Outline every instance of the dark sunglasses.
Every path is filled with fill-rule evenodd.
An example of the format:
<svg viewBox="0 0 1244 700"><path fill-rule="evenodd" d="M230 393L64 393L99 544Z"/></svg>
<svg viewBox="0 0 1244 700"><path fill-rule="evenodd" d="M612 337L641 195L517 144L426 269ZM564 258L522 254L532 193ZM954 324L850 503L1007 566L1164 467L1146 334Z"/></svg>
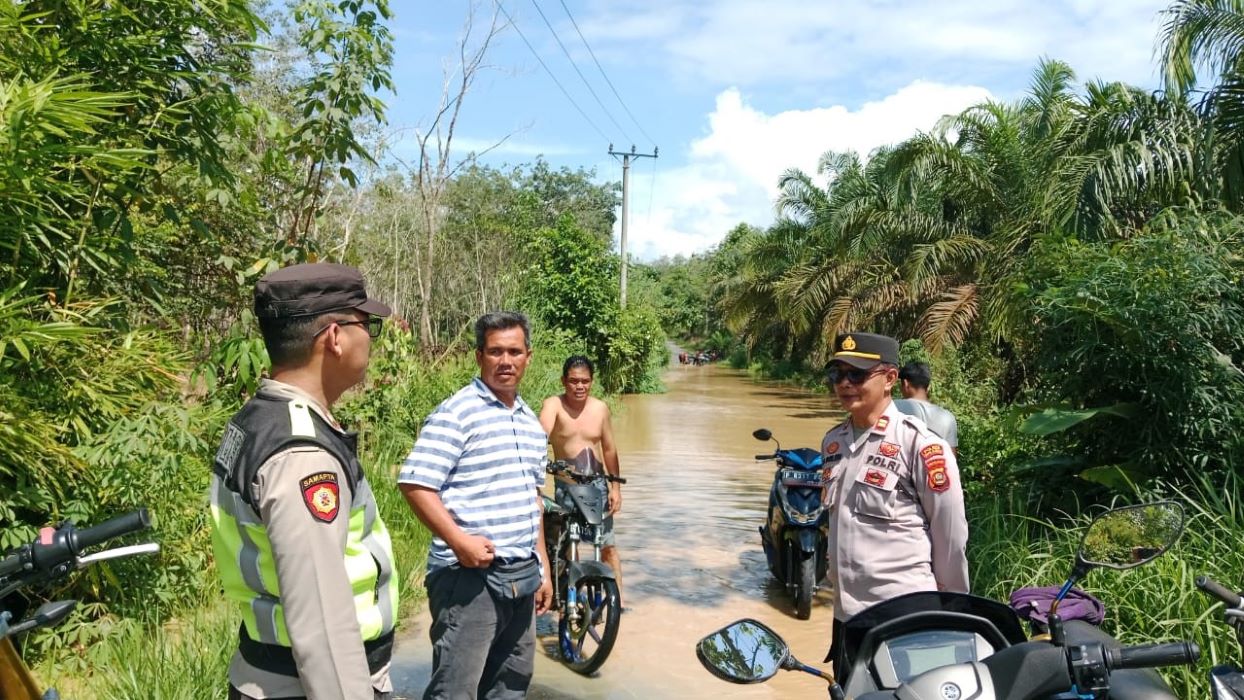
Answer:
<svg viewBox="0 0 1244 700"><path fill-rule="evenodd" d="M335 321L327 325L315 333L316 337L333 325L339 326L357 325L365 327L368 333L371 338L378 338L381 334L384 318L377 316L372 316L365 320L341 321Z"/></svg>
<svg viewBox="0 0 1244 700"><path fill-rule="evenodd" d="M839 365L835 365L828 368L826 372L826 377L827 381L830 385L834 385L844 380L852 384L858 385L864 383L872 376L878 372L880 368L875 368L867 370Z"/></svg>

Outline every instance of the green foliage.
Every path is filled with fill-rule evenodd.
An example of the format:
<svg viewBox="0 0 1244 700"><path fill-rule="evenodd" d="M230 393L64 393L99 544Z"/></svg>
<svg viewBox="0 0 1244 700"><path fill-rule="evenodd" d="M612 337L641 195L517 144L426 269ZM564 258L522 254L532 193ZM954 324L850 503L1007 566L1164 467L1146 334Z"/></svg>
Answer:
<svg viewBox="0 0 1244 700"><path fill-rule="evenodd" d="M654 391L660 388L658 377L668 358L664 344L665 338L657 310L637 303L620 310L618 289L614 282L618 277L618 259L608 249L606 241L577 226L569 216L563 216L553 228L542 229L535 234L531 244L532 266L524 275L530 281L524 293L524 305L543 326L569 333L586 345L588 355L594 357L601 366L601 382L606 391Z"/></svg>
<svg viewBox="0 0 1244 700"><path fill-rule="evenodd" d="M1064 420L1045 426L1045 434L1060 430L1058 445L1081 458L1083 466L1114 465L1134 481L1160 475L1182 479L1193 474L1228 470L1244 461L1244 445L1238 433L1244 418L1238 399L1244 384L1244 300L1239 287L1244 265L1239 253L1244 224L1236 218L1223 216L1176 215L1173 211L1127 242L1087 244L1071 239L1051 238L1042 242L1031 262L1031 285L1028 291L1033 311L1032 396L1039 401L1069 400L1071 411L1053 415ZM1112 413L1070 426L1072 419Z"/></svg>

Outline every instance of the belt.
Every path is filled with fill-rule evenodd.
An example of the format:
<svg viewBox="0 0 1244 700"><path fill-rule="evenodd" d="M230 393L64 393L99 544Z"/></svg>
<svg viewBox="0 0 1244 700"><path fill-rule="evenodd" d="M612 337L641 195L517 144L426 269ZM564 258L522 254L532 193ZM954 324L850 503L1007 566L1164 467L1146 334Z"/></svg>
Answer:
<svg viewBox="0 0 1244 700"><path fill-rule="evenodd" d="M507 566L526 562L535 558L535 554L519 557L496 557L493 559L493 563Z"/></svg>
<svg viewBox="0 0 1244 700"><path fill-rule="evenodd" d="M299 676L291 648L279 645L268 644L252 640L242 626L239 632L239 651L243 659L252 666L261 670L276 674L294 677ZM363 642L370 674L374 674L381 670L391 659L394 643L394 630L374 639Z"/></svg>

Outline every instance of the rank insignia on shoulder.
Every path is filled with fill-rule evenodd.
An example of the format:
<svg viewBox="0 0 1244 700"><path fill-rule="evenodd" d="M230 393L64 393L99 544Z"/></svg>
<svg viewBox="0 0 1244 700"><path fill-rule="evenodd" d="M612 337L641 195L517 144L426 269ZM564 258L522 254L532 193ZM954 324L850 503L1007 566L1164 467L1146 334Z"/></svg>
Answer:
<svg viewBox="0 0 1244 700"><path fill-rule="evenodd" d="M884 431L888 426L890 421L889 417L883 415L878 421L873 429L879 431Z"/></svg>
<svg viewBox="0 0 1244 700"><path fill-rule="evenodd" d="M300 481L300 488L304 498L304 502L313 518L321 522L330 523L334 521L339 511L339 487L336 473L326 471L313 474Z"/></svg>
<svg viewBox="0 0 1244 700"><path fill-rule="evenodd" d="M898 454L900 450L899 445L887 442L882 442L879 447L879 451L883 456L892 458Z"/></svg>

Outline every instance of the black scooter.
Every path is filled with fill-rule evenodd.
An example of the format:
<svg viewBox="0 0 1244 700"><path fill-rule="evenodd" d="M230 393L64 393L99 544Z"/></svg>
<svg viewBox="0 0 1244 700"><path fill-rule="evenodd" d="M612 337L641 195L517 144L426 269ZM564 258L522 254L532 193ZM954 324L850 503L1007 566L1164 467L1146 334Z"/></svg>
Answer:
<svg viewBox="0 0 1244 700"><path fill-rule="evenodd" d="M798 619L810 618L812 599L818 584L826 574L827 518L822 501L823 485L823 456L819 451L809 448L782 449L775 439L777 447L773 453L755 455L756 460L775 460L778 467L770 490L766 523L760 529L761 540L770 571L793 595ZM753 437L763 442L773 439L770 431L762 428L753 432Z"/></svg>
<svg viewBox="0 0 1244 700"><path fill-rule="evenodd" d="M705 637L697 646L698 659L715 676L736 683L760 683L782 670L800 670L826 679L833 700L1101 700L1176 700L1175 694L1150 667L1195 663L1200 653L1196 645L1186 641L1125 647L1092 625L1078 621L1063 623L1057 614L1057 600L1051 608L1049 639L1027 641L1015 611L1000 603L972 595L931 591L910 594L874 605L845 623L846 673L840 684L830 673L797 662L780 636L756 620L741 620ZM1183 530L1183 508L1173 501L1110 510L1095 520L1086 532L1062 595L1093 568L1128 569L1151 561L1172 545Z"/></svg>

